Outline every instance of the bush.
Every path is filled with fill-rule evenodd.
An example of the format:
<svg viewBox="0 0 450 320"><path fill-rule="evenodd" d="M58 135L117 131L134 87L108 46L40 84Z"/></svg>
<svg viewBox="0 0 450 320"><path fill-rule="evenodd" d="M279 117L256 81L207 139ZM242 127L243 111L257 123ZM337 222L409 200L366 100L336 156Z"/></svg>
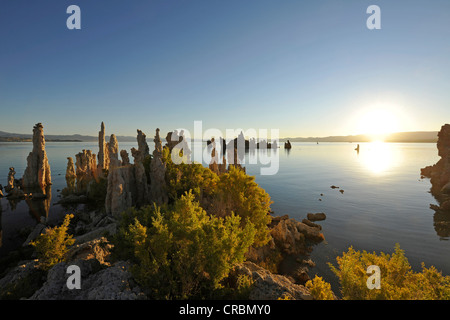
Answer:
<svg viewBox="0 0 450 320"><path fill-rule="evenodd" d="M74 243L72 236L67 234L67 231L71 220L74 216L73 213L65 216L64 220L61 226L47 229L45 233L40 235L35 241L29 242L36 250L40 263L41 269L46 270L50 269L54 265L63 261L68 251L68 247Z"/></svg>
<svg viewBox="0 0 450 320"><path fill-rule="evenodd" d="M241 227L241 218L233 214L225 218L210 216L203 210L195 199L192 192L188 192L169 207L148 206L139 210L133 209L124 214L119 231L114 240L120 256L130 258L134 264L132 272L136 280L150 297L157 299L207 298L212 296L214 291L221 288L220 282L227 276L232 266L243 261L245 253L253 242L256 231L252 223L246 223L245 227Z"/></svg>
<svg viewBox="0 0 450 320"><path fill-rule="evenodd" d="M422 272L417 273L412 270L410 265L398 243L395 247L395 252L391 255L383 253L379 255L372 253L356 251L351 246L348 251L343 253L342 257L337 257L338 268L330 264L331 269L339 278L341 289L343 299L347 299L366 300L370 299L389 300L423 300L450 299L450 276L444 276L433 267L427 269L422 262ZM381 274L381 289L368 289L366 283L368 276L365 271L371 265L376 265L380 268Z"/></svg>
<svg viewBox="0 0 450 320"><path fill-rule="evenodd" d="M314 279L312 280L308 280L305 285L310 291L314 299L319 300L334 300L334 295L331 289L331 285L323 280L323 278L316 275Z"/></svg>
<svg viewBox="0 0 450 320"><path fill-rule="evenodd" d="M211 212L218 216L227 216L233 213L241 217L243 222L250 221L255 227L257 231L255 242L255 246L261 246L267 243L270 239L270 231L267 225L271 223L270 206L272 202L269 195L254 181L254 177L247 175L244 171L238 168L231 167L228 173L225 173L219 176L215 198Z"/></svg>
<svg viewBox="0 0 450 320"><path fill-rule="evenodd" d="M168 148L164 148L163 155L163 160L166 165L166 180L169 197L169 202L172 203L186 192L190 190L204 210L219 217L225 217L234 214L241 217L241 221L244 225L248 221L254 224L257 231L255 242L255 246L261 246L267 243L270 239L268 225L271 221L270 210L271 201L270 197L254 180L255 178L246 174L242 169L231 166L229 172L219 175L216 174L209 169L204 167L200 164L187 164L183 163L176 165L172 162Z"/></svg>

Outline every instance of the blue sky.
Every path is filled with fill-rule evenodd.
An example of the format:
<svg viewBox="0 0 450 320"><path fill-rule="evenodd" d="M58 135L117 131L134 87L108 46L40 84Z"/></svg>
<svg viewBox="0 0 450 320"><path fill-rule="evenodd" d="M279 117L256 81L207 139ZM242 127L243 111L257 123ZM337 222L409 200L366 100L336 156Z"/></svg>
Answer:
<svg viewBox="0 0 450 320"><path fill-rule="evenodd" d="M398 131L438 130L443 123L450 121L450 1L318 0L221 0L132 0L57 0L0 0L0 131L31 133L34 123L43 122L46 134L97 134L101 121L105 122L107 134L134 135L139 128L151 136L157 126L164 132L181 127L192 130L194 120L202 120L204 128L280 129L280 137L343 135L362 133L353 125L361 113L377 104L393 110L399 122ZM73 3L81 8L81 30L66 29L67 7ZM381 8L381 30L368 30L366 8L374 3Z"/></svg>

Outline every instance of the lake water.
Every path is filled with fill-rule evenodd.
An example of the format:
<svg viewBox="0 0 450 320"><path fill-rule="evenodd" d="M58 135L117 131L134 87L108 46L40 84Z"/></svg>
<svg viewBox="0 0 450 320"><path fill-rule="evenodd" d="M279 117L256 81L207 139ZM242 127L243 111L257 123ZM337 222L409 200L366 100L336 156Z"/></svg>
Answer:
<svg viewBox="0 0 450 320"><path fill-rule="evenodd" d="M316 264L309 274L313 277L316 272L335 285L335 279L326 262L335 263L335 258L351 246L359 250L391 253L396 243L400 245L414 269L418 271L422 261L428 267L433 265L445 275L450 275L450 253L449 230L436 231L435 224L440 218L428 207L436 202L429 192L430 180L420 178L420 168L436 163L439 158L435 144L391 143L361 143L359 154L354 150L356 143L294 143L291 150L280 149L265 151L279 159L279 169L276 175L260 175L260 165L249 165L252 155L247 155L247 173L255 176L257 181L270 195L274 203L272 207L276 215L288 215L301 221L310 212L324 212L327 216L326 220L320 221L326 241L314 247L311 257ZM43 211L34 204L22 201L14 208L4 197L1 201L2 210L1 223L3 234L0 255L4 254L14 246L17 235L24 226L33 226ZM58 201L59 190L64 188L67 157L73 157L83 149L90 149L95 153L99 152L97 143L59 142L47 142L46 149L52 172L52 204ZM0 183L5 186L9 168L14 165L17 178L21 178L26 166L26 157L32 148L31 143L0 143ZM51 205L47 214L49 220L60 218L67 211L59 205ZM119 148L129 150L133 147L137 147L137 143L119 143ZM340 189L330 189L333 184ZM152 151L152 145L148 139Z"/></svg>

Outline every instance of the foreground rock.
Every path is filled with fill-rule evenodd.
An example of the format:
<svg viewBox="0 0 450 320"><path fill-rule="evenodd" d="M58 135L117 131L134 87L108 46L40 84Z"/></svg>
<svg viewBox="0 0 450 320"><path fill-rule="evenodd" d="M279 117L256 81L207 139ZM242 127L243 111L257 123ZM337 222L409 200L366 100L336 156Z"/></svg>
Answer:
<svg viewBox="0 0 450 320"><path fill-rule="evenodd" d="M49 270L45 283L29 298L32 300L129 300L144 299L146 297L132 279L132 277L129 271L130 265L129 263L122 261L117 262L112 265L108 262L111 247L105 238L99 238L83 244L73 247L69 253L69 257L67 262L59 263ZM75 265L79 267L81 271L81 290L72 290L68 289L66 283L68 278L67 269L69 265Z"/></svg>
<svg viewBox="0 0 450 320"><path fill-rule="evenodd" d="M269 271L251 262L246 262L237 265L234 272L239 275L245 275L251 277L253 284L249 296L249 300L275 300L280 299L303 300L311 300L313 299L308 289L302 285L299 285L291 282L287 277L269 272Z"/></svg>

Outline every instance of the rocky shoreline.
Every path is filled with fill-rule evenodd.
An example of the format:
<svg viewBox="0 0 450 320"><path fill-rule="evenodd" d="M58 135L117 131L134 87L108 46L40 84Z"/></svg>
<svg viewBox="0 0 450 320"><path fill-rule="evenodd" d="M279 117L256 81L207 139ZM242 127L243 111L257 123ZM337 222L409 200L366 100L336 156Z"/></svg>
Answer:
<svg viewBox="0 0 450 320"><path fill-rule="evenodd" d="M71 231L76 242L71 246L65 261L57 264L45 273L39 269L39 262L32 251L28 251L29 259L18 261L16 265L10 268L0 276L0 285L1 299L60 300L107 300L111 299L128 300L148 299L145 294L134 280L130 271L131 263L127 261L116 261L112 258L111 251L113 246L108 239L117 232L118 220L104 213L82 211L76 213ZM297 221L286 216L274 217L271 224L271 242L265 246L250 251L246 261L235 266L231 276L246 275L252 277L254 284L249 294L249 300L275 300L281 298L305 300L311 300L312 296L304 284L308 279L308 268L313 267L314 263L307 257L313 246L324 239L319 227L310 226L304 222L310 221L306 219L302 222ZM274 273L258 265L267 255L281 254L281 260L294 256L301 256L305 259L297 259L297 266L292 274L280 274ZM66 285L68 276L66 270L69 265L76 265L80 267L81 275L82 290L69 290ZM31 232L23 244L24 249L29 248L30 241L34 240L41 234L46 232L47 225L43 220Z"/></svg>
<svg viewBox="0 0 450 320"><path fill-rule="evenodd" d="M437 144L438 154L440 157L439 161L435 164L421 169L422 178L426 177L430 179L431 187L430 191L438 203L438 205L432 204L429 207L435 211L434 219L435 229L438 235L442 237L450 237L450 124L444 124L438 134L438 140Z"/></svg>
<svg viewBox="0 0 450 320"><path fill-rule="evenodd" d="M131 207L167 203L168 199L164 177L166 168L163 160L163 146L157 128L154 140L155 149L151 155L143 131L137 130L138 149L130 150L135 162L130 164L127 150L119 150L117 140L113 134L106 143L104 134L105 130L103 122L99 134L99 152L97 156L89 150L84 150L75 156L76 162L69 156L66 175L67 188L63 190L59 204L76 206L81 203L100 201L99 210L75 210L69 230L75 242L69 249L66 259L44 272L39 267L39 261L29 244L50 229L45 217L29 232L22 246L9 262L9 266L0 273L0 285L1 299L61 300L148 299L134 279L130 271L131 261L115 260L112 254L113 245L111 240L118 230L120 213ZM269 226L270 240L266 245L256 248L251 247L246 256L246 261L235 266L230 276L246 275L253 280L249 299L313 299L305 285L309 279L308 270L315 265L308 257L314 245L324 240L320 225L314 222L325 219L325 213L311 214L301 222L286 216L272 216ZM15 179L14 167L10 172L6 190L8 199L34 197L44 201L52 194L45 190L51 185L50 169L45 152L45 142L42 124L36 124L33 133L33 149L28 158L28 166L22 179ZM78 265L81 270L82 290L71 290L65 285L68 277L66 270L69 265ZM278 266L287 258L296 261L295 266L283 274L279 274ZM228 171L225 166L219 170L212 163L209 168L218 175ZM30 195L27 191L31 187L40 188L41 192ZM172 144L170 132L166 137L168 149ZM98 193L105 195L98 200ZM241 167L238 163L229 165ZM182 141L182 135L177 141Z"/></svg>

